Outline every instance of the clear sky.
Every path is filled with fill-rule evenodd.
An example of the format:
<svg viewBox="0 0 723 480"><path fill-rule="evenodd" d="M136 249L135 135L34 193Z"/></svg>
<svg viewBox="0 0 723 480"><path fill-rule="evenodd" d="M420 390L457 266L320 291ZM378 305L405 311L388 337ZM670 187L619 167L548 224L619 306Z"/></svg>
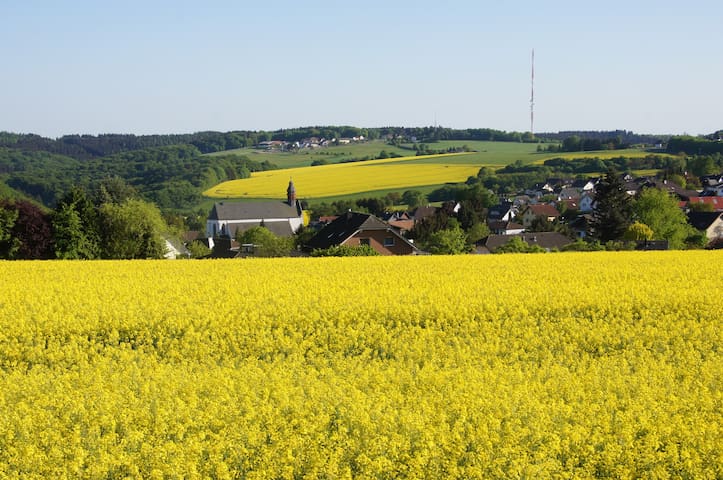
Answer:
<svg viewBox="0 0 723 480"><path fill-rule="evenodd" d="M130 0L116 1L0 0L0 130L55 136L78 133L187 133L206 130L262 130L319 125L351 125L361 127L440 125L453 128L491 128L512 131L529 131L530 53L535 48L535 131L628 129L639 133L708 134L723 127L723 1L520 1L449 0L445 1L369 0L362 2L285 0L243 1Z"/></svg>

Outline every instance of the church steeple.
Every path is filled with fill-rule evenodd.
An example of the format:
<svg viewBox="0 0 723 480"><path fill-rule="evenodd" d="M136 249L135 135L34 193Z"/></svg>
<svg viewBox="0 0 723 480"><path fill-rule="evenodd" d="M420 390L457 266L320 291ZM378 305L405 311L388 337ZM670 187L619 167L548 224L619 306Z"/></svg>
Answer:
<svg viewBox="0 0 723 480"><path fill-rule="evenodd" d="M287 203L292 207L296 205L296 191L292 179L290 179L287 190Z"/></svg>

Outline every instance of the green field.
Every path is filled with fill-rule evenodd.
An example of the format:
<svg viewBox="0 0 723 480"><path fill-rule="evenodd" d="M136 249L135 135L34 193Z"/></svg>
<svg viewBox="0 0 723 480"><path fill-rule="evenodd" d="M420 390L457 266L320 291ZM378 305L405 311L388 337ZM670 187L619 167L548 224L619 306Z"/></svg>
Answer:
<svg viewBox="0 0 723 480"><path fill-rule="evenodd" d="M569 152L537 152L537 143L478 141L440 141L426 144L431 150L443 150L467 146L473 153L463 156L447 158L446 163L486 166L506 166L519 160L525 163L533 163L540 164L548 159L557 157L568 158L597 157L602 159L621 156L634 157L650 155L646 150L632 149L609 151ZM208 155L225 155L230 154L245 155L253 161L268 161L282 168L291 168L309 166L316 160L325 160L329 163L338 163L342 161L367 157L378 157L382 149L389 154L405 156L413 155L413 144L407 144L402 148L387 144L380 140L363 143L324 147L313 150L305 149L295 152L268 152L250 148L243 148L214 153ZM437 159L421 157L414 163L439 163Z"/></svg>
<svg viewBox="0 0 723 480"><path fill-rule="evenodd" d="M396 154L402 156L407 156L414 153L409 150L389 145L382 141L372 141L370 142L360 143L336 146L322 147L315 149L303 149L297 152L264 151L253 148L244 148L212 153L208 155L226 155L231 154L247 156L251 160L260 162L268 161L282 168L291 168L309 166L316 160L325 160L329 163L338 163L342 161L367 157L373 158L378 157L383 149L389 154Z"/></svg>

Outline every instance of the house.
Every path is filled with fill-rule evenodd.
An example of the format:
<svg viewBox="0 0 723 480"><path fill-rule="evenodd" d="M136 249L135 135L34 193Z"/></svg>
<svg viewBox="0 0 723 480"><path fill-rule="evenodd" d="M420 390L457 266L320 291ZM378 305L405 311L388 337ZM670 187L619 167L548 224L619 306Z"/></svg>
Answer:
<svg viewBox="0 0 723 480"><path fill-rule="evenodd" d="M414 226L414 220L410 219L403 219L401 220L392 220L388 221L389 225L396 228L399 232L403 235L410 231Z"/></svg>
<svg viewBox="0 0 723 480"><path fill-rule="evenodd" d="M438 207L427 205L429 206L420 206L415 209L412 215L412 219L416 222L420 221L427 217L435 215L438 209Z"/></svg>
<svg viewBox="0 0 723 480"><path fill-rule="evenodd" d="M499 204L491 207L488 210L487 218L488 222L499 221L507 222L511 220L515 215L515 210L512 202L504 201Z"/></svg>
<svg viewBox="0 0 723 480"><path fill-rule="evenodd" d="M381 219L386 222L398 221L407 220L412 220L411 216L405 211L394 211L390 212L386 212L382 215Z"/></svg>
<svg viewBox="0 0 723 480"><path fill-rule="evenodd" d="M164 240L165 246L165 250L163 258L168 259L186 258L190 257L190 253L180 239L175 238L165 237Z"/></svg>
<svg viewBox="0 0 723 480"><path fill-rule="evenodd" d="M723 196L723 174L717 174L715 175L709 175L700 177L701 183L703 187L703 195L712 196Z"/></svg>
<svg viewBox="0 0 723 480"><path fill-rule="evenodd" d="M287 142L278 140L273 140L271 141L263 141L258 143L256 148L266 150L283 150L288 146Z"/></svg>
<svg viewBox="0 0 723 480"><path fill-rule="evenodd" d="M591 229L591 225L593 217L589 214L581 214L576 217L569 222L568 225L575 234L575 238L585 239L589 234Z"/></svg>
<svg viewBox="0 0 723 480"><path fill-rule="evenodd" d="M578 199L564 199L558 202L558 205L566 211L568 212L571 211L579 211L579 206Z"/></svg>
<svg viewBox="0 0 723 480"><path fill-rule="evenodd" d="M714 240L723 238L723 212L700 212L692 211L687 214L689 223L696 229L704 231L709 240Z"/></svg>
<svg viewBox="0 0 723 480"><path fill-rule="evenodd" d="M537 193L548 194L553 192L555 188L555 184L553 183L547 182L543 182L541 183L536 183L531 190L533 193Z"/></svg>
<svg viewBox="0 0 723 480"><path fill-rule="evenodd" d="M657 188L675 196L681 200L685 201L692 197L696 197L700 195L697 191L684 189L679 185L671 181L665 180L650 180L641 186L645 188Z"/></svg>
<svg viewBox="0 0 723 480"><path fill-rule="evenodd" d="M300 203L296 198L296 191L293 183L290 179L287 191L287 201L237 202L219 202L214 205L207 220L206 235L210 237L220 237L235 238L236 234L257 226L263 226L278 236L290 236L297 232L304 223L304 213Z"/></svg>
<svg viewBox="0 0 723 480"><path fill-rule="evenodd" d="M639 240L635 242L635 250L647 251L662 250L669 250L669 244L668 240Z"/></svg>
<svg viewBox="0 0 723 480"><path fill-rule="evenodd" d="M571 187L562 188L558 194L558 200L564 200L579 199L582 193L580 189Z"/></svg>
<svg viewBox="0 0 723 480"><path fill-rule="evenodd" d="M594 190L596 184L598 183L599 179L595 178L596 179L587 178L589 179L580 179L576 180L572 183L571 187L579 190L583 192L590 192Z"/></svg>
<svg viewBox="0 0 723 480"><path fill-rule="evenodd" d="M477 251L480 253L491 253L501 246L506 244L514 238L520 238L526 243L531 246L537 245L548 251L555 249L559 249L573 242L566 236L557 232L535 232L533 233L525 233L514 235L490 235L478 246Z"/></svg>
<svg viewBox="0 0 723 480"><path fill-rule="evenodd" d="M592 212L594 204L594 192L589 192L584 194L583 194L578 203L578 210L582 213Z"/></svg>
<svg viewBox="0 0 723 480"><path fill-rule="evenodd" d="M551 205L543 204L538 204L536 205L529 205L524 211L521 216L522 224L525 228L529 228L536 218L542 218L549 222L552 222L560 216L560 212Z"/></svg>
<svg viewBox="0 0 723 480"><path fill-rule="evenodd" d="M418 249L410 241L406 239L394 228L373 215L369 214L349 211L322 228L318 233L307 242L305 249L309 251L328 248L341 245L354 246L368 245L382 255L404 255L419 254Z"/></svg>
<svg viewBox="0 0 723 480"><path fill-rule="evenodd" d="M512 201L513 207L516 211L523 209L527 205L534 203L537 201L531 197L527 195L518 195L513 197Z"/></svg>
<svg viewBox="0 0 723 480"><path fill-rule="evenodd" d="M504 235L512 235L519 234L524 232L524 226L520 224L511 221L493 220L488 220L488 226L490 230L493 234Z"/></svg>
<svg viewBox="0 0 723 480"><path fill-rule="evenodd" d="M723 196L701 196L697 197L690 197L687 202L681 202L681 208L689 207L694 204L708 204L712 205L714 211L723 211Z"/></svg>
<svg viewBox="0 0 723 480"><path fill-rule="evenodd" d="M638 179L631 180L624 182L623 190L629 195L633 196L637 195L643 186L648 182L648 178L636 178Z"/></svg>
<svg viewBox="0 0 723 480"><path fill-rule="evenodd" d="M219 237L215 238L208 237L208 246L211 250L210 258L237 258L239 255L240 245L236 240L226 237Z"/></svg>

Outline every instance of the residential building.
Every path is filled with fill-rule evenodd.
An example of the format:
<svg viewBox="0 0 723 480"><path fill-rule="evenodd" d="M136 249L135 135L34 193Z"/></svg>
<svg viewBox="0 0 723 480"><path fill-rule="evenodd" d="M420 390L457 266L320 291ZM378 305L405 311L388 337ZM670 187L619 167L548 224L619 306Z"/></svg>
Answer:
<svg viewBox="0 0 723 480"><path fill-rule="evenodd" d="M311 251L318 249L325 249L339 245L354 246L368 245L382 255L404 255L419 254L418 248L406 239L393 227L371 214L349 211L325 226L313 237L307 243L304 249Z"/></svg>

